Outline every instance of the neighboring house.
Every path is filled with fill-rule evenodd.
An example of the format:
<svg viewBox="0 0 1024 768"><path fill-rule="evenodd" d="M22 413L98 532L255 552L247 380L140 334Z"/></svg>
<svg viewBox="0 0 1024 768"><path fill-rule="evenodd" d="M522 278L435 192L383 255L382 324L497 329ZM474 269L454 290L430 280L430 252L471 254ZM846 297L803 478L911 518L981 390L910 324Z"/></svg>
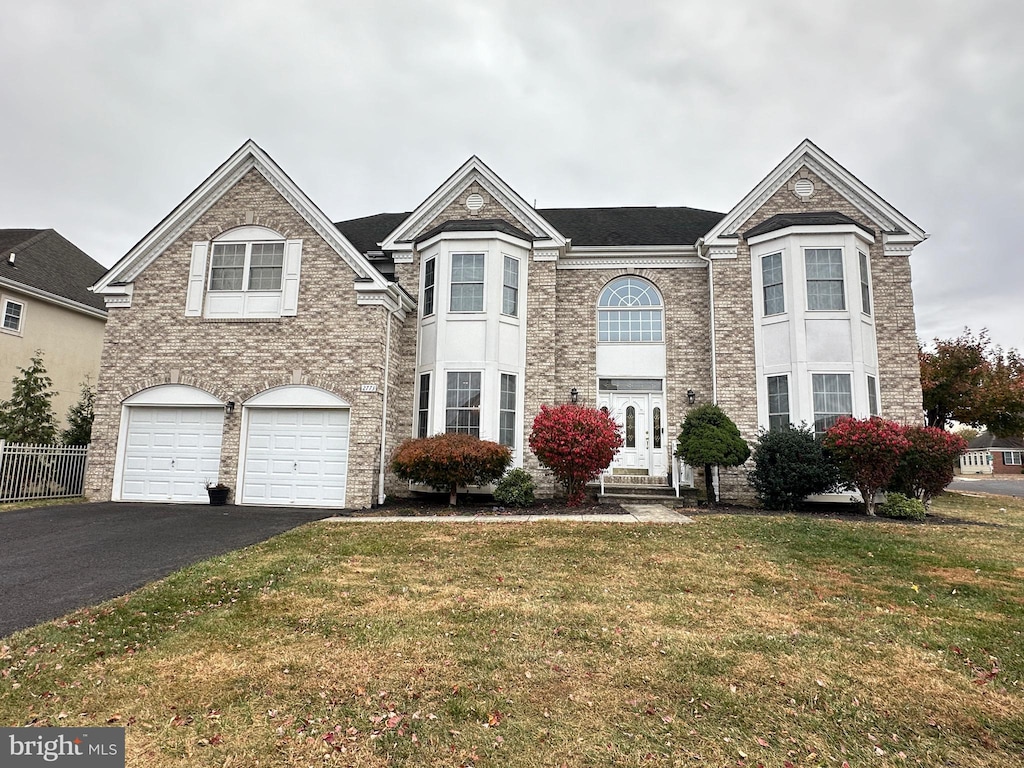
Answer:
<svg viewBox="0 0 1024 768"><path fill-rule="evenodd" d="M0 229L0 401L10 398L12 379L21 375L19 369L28 367L37 350L41 350L44 365L53 383L52 390L57 393L51 402L59 423L64 422L68 409L79 400L81 384L97 385L106 313L103 298L89 291L89 287L105 273L105 268L52 229Z"/></svg>
<svg viewBox="0 0 1024 768"><path fill-rule="evenodd" d="M238 150L95 284L110 310L87 489L93 499L202 501L204 480L231 484L235 503L365 507L410 489L386 470L393 449L405 438L453 430L504 443L549 493L553 487L527 446L531 423L540 406L571 400L608 409L622 426L625 444L612 469L665 485L674 469L671 454L680 423L693 402L717 401L750 441L770 425L807 422L822 431L844 413L920 423L921 399L909 255L927 234L809 141L804 141L726 214L683 207L536 208L474 156L412 210L333 223L259 146L250 141ZM742 468L721 473L723 498L752 498Z"/></svg>
<svg viewBox="0 0 1024 768"><path fill-rule="evenodd" d="M960 457L960 474L1021 474L1024 469L1024 438L1016 437L998 437L986 430L970 441L967 449Z"/></svg>

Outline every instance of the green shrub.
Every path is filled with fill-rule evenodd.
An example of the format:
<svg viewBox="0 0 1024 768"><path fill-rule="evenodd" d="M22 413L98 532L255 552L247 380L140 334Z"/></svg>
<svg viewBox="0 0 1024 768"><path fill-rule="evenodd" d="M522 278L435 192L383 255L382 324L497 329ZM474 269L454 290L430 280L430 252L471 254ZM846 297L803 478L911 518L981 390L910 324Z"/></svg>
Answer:
<svg viewBox="0 0 1024 768"><path fill-rule="evenodd" d="M886 500L878 509L878 515L894 519L915 520L924 520L926 513L924 503L917 498L909 498L900 493L888 493Z"/></svg>
<svg viewBox="0 0 1024 768"><path fill-rule="evenodd" d="M496 502L505 506L524 507L534 504L535 484L533 478L528 472L520 468L515 468L506 473L497 484L493 494Z"/></svg>
<svg viewBox="0 0 1024 768"><path fill-rule="evenodd" d="M753 488L762 506L768 509L792 510L807 496L832 490L838 481L838 470L822 451L821 443L807 426L796 427L789 425L783 428L761 432L753 452L754 468L748 474L748 481Z"/></svg>

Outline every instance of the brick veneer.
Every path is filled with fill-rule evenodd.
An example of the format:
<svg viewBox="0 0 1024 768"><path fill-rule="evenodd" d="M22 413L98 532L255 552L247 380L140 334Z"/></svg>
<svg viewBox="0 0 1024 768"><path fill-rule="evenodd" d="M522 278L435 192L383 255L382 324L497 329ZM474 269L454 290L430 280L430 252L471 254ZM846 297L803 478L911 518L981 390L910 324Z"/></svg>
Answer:
<svg viewBox="0 0 1024 768"><path fill-rule="evenodd" d="M149 386L174 382L197 386L223 399L239 403L270 387L295 383L294 372L299 371L298 382L318 386L336 394L352 404L346 505L368 507L375 498L379 454L386 310L379 307L358 307L353 284L356 275L256 170L252 170L136 278L132 307L110 310L98 387L92 452L85 490L92 499L110 499L122 400ZM210 240L227 230L247 223L248 214L252 223L270 227L286 237L304 240L297 316L257 321L216 321L184 316L192 242ZM220 479L233 487L237 477L242 408L225 417ZM361 393L361 384L377 384L378 393ZM393 344L393 362L399 359L401 345ZM397 320L392 341L403 336ZM402 409L394 408L391 414L398 424ZM401 380L397 364L393 381Z"/></svg>

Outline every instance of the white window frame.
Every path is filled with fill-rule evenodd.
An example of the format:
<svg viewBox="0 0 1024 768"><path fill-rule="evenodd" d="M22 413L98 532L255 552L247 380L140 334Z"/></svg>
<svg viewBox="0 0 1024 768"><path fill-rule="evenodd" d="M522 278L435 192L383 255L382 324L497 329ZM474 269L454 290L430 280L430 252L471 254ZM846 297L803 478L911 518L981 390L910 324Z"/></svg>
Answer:
<svg viewBox="0 0 1024 768"><path fill-rule="evenodd" d="M481 420L483 389L483 372L478 370L447 371L445 391L445 433L449 432L470 434L479 438L481 431ZM462 391L476 392L476 402L467 404L451 404L453 391L457 394ZM457 378L455 390L452 386L452 376L471 376L469 387L464 390L460 387ZM475 411L476 419L476 424L460 425L458 416L460 412L468 413L471 417ZM453 426L449 426L451 416L454 411L456 416L456 422Z"/></svg>
<svg viewBox="0 0 1024 768"><path fill-rule="evenodd" d="M4 295L0 304L0 330L6 333L13 335L21 336L23 333L26 306L25 302ZM17 327L12 328L7 326L8 308L13 305L18 307Z"/></svg>
<svg viewBox="0 0 1024 768"><path fill-rule="evenodd" d="M853 416L853 392L852 377L850 373L825 372L811 374L811 388L814 431L816 435L823 435L841 416ZM848 408L818 409L819 398L837 398L844 397L848 398ZM846 392L838 390L830 391L827 386L819 390L817 384L827 384L825 377L835 377L834 382L846 378ZM819 429L819 420L827 419L831 422L823 429ZM837 404L834 399L830 404Z"/></svg>
<svg viewBox="0 0 1024 768"><path fill-rule="evenodd" d="M279 240L235 241L214 241L211 245L211 249L208 269L207 290L210 293L224 294L231 293L279 293L283 291L284 275L284 267L286 255L286 243L284 239ZM255 245L280 245L281 248L278 285L276 288L252 288L252 252ZM217 255L217 250L227 246L245 246L242 270L241 288L213 288L214 269L223 268L214 266L214 261Z"/></svg>
<svg viewBox="0 0 1024 768"><path fill-rule="evenodd" d="M792 423L789 387L789 378L788 374L780 374L766 376L766 383L768 423L768 429L784 428L788 426ZM777 399L783 396L785 397L785 410L773 410L773 397ZM785 392L780 392L772 393L772 381L782 380L785 385ZM780 421L776 424L773 424L773 418L777 421L780 416L785 416L784 422Z"/></svg>
<svg viewBox="0 0 1024 768"><path fill-rule="evenodd" d="M844 249L840 247L821 246L823 247L804 247L803 251L804 261L806 298L808 312L839 312L847 310ZM808 260L813 251L815 259L818 252L829 252L830 256L829 266L836 266L831 261L831 256L838 254L839 277L829 277L825 278L817 277L812 278ZM830 297L839 296L842 305L838 307L832 306L812 306L812 296L819 300L820 294L811 291L812 284L831 284L838 283L840 290L838 294L831 292L825 295Z"/></svg>
<svg viewBox="0 0 1024 768"><path fill-rule="evenodd" d="M499 380L499 393L498 442L514 451L517 445L516 432L517 412L516 408L518 389L518 382L516 374L506 373L500 373ZM506 390L506 383L511 380L511 390ZM511 424L507 424L509 420Z"/></svg>
<svg viewBox="0 0 1024 768"><path fill-rule="evenodd" d="M869 413L870 416L880 416L879 401L879 394L877 386L877 378L873 375L867 373L866 378L868 399Z"/></svg>
<svg viewBox="0 0 1024 768"><path fill-rule="evenodd" d="M872 316L872 295L870 283L870 263L868 254L858 249L858 264L860 280L861 306L861 312L868 316Z"/></svg>
<svg viewBox="0 0 1024 768"><path fill-rule="evenodd" d="M422 301L422 318L434 316L436 312L436 298L437 258L432 256L424 261Z"/></svg>
<svg viewBox="0 0 1024 768"><path fill-rule="evenodd" d="M430 419L430 395L432 374L428 371L420 374L418 382L416 422L416 431L415 436L418 438L424 438L429 436Z"/></svg>
<svg viewBox="0 0 1024 768"><path fill-rule="evenodd" d="M450 255L449 284L449 312L462 314L469 313L480 313L486 310L486 252L455 252ZM455 274L456 258L474 257L480 260L481 273L479 280L465 280L455 281ZM479 305L468 308L461 307L456 309L454 305L456 300L456 287L479 285ZM460 294L460 300L464 300Z"/></svg>
<svg viewBox="0 0 1024 768"><path fill-rule="evenodd" d="M1024 458L1024 451L1018 450L1011 450L1007 451L1003 451L1003 460L1004 466L1021 466Z"/></svg>
<svg viewBox="0 0 1024 768"><path fill-rule="evenodd" d="M762 297L763 301L763 315L767 317L780 315L785 313L785 282L782 250L761 256ZM777 259L777 265L778 281L771 283L767 282L765 265L769 259ZM770 300L781 302L781 307L769 312L769 301L768 290L777 286L781 289L778 296L772 296ZM773 264L770 268L774 275L776 268Z"/></svg>
<svg viewBox="0 0 1024 768"><path fill-rule="evenodd" d="M664 300L654 284L642 278L630 275L624 275L609 281L602 289L599 295L597 314L598 342L619 344L624 343L644 344L649 343L664 344ZM622 299L620 292L621 286L627 286L628 293L623 303L609 304L613 297ZM629 289L633 282L643 287L642 295L633 295ZM651 296L657 299L658 304L640 303L643 296ZM626 322L625 331L627 338L623 338L623 318ZM616 331L616 338L611 338L613 325ZM645 333L649 334L650 338L644 338ZM648 328L644 327L645 323L649 324Z"/></svg>
<svg viewBox="0 0 1024 768"><path fill-rule="evenodd" d="M513 317L518 317L519 304L520 260L503 253L502 284L502 300L501 315ZM509 266L514 267L515 272L514 283L509 282ZM511 300L511 310L507 307Z"/></svg>

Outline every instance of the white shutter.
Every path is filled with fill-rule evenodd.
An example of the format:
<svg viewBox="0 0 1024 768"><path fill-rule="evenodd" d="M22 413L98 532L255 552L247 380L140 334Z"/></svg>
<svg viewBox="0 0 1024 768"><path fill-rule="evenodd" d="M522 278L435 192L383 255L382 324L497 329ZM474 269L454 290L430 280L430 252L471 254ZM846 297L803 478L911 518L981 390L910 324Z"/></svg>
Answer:
<svg viewBox="0 0 1024 768"><path fill-rule="evenodd" d="M197 242L192 244L192 250L185 310L185 316L201 316L202 312L203 297L206 274L206 260L209 242Z"/></svg>
<svg viewBox="0 0 1024 768"><path fill-rule="evenodd" d="M281 316L295 316L297 312L302 245L302 240L287 240L285 247L285 254L283 268L283 278L282 285L283 291L281 311Z"/></svg>

